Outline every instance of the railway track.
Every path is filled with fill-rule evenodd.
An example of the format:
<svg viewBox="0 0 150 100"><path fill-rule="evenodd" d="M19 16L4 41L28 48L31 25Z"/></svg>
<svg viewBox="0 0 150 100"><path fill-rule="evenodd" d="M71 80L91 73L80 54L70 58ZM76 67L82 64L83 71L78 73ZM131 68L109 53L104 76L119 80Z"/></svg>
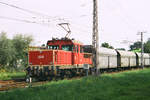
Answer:
<svg viewBox="0 0 150 100"><path fill-rule="evenodd" d="M0 91L5 91L14 89L19 88L26 88L32 86L32 87L42 85L46 83L47 83L47 81L37 82L30 83L26 83L25 81L16 82L15 80L7 80L5 81L0 81Z"/></svg>
<svg viewBox="0 0 150 100"><path fill-rule="evenodd" d="M0 91L4 91L16 88L23 88L27 86L27 82L26 84L25 81L16 82L15 80L6 80L4 81L0 81Z"/></svg>
<svg viewBox="0 0 150 100"><path fill-rule="evenodd" d="M40 86L45 84L51 81L42 81L38 82L26 83L25 80L22 79L20 80L15 81L17 80L3 80L5 81L1 80L0 81L0 91L6 91L18 88L24 88L31 87ZM76 76L78 77L68 78L63 78L66 79L70 80L75 79L79 79L82 77Z"/></svg>

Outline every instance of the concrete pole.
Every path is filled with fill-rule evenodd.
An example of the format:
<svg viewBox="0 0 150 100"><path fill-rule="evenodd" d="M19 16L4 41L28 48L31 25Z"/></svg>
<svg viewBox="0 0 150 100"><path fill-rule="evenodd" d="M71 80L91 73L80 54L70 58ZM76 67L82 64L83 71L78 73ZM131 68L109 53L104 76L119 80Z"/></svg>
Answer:
<svg viewBox="0 0 150 100"><path fill-rule="evenodd" d="M98 27L98 4L97 0L93 0L93 34L91 35L93 35L92 39L93 53L93 65L95 68L95 72L96 76L99 76L97 75L101 73L99 71L100 69L99 63L100 65L99 60L99 42Z"/></svg>
<svg viewBox="0 0 150 100"><path fill-rule="evenodd" d="M141 68L144 68L143 59L144 48L143 43L143 32L141 32Z"/></svg>

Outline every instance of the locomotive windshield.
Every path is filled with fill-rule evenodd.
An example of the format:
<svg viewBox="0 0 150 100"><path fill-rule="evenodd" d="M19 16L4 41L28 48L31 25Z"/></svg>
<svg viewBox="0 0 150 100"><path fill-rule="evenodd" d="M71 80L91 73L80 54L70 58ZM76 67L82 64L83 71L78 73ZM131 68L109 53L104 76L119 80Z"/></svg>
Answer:
<svg viewBox="0 0 150 100"><path fill-rule="evenodd" d="M62 45L62 50L69 51L73 51L73 45Z"/></svg>
<svg viewBox="0 0 150 100"><path fill-rule="evenodd" d="M59 49L59 45L50 45L49 44L48 49L58 50Z"/></svg>

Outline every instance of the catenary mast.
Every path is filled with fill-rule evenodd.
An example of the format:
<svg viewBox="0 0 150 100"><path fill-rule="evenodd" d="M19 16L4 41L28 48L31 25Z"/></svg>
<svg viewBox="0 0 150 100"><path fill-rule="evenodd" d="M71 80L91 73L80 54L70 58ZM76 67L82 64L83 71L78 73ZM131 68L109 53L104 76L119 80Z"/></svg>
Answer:
<svg viewBox="0 0 150 100"><path fill-rule="evenodd" d="M95 75L98 75L99 73L100 66L98 65L100 65L99 60L99 55L98 57L99 53L99 42L98 27L98 4L97 0L93 0L93 28L92 41L93 53L92 51L93 55L93 65L95 68Z"/></svg>

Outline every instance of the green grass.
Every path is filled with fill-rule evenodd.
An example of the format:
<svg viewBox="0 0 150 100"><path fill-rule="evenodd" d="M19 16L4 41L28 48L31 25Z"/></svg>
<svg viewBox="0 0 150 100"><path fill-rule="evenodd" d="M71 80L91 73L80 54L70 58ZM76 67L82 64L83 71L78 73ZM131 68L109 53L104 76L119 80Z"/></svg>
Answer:
<svg viewBox="0 0 150 100"><path fill-rule="evenodd" d="M25 72L0 72L0 80L8 80L16 78L24 78L25 76Z"/></svg>
<svg viewBox="0 0 150 100"><path fill-rule="evenodd" d="M104 74L100 77L94 77L92 76L86 77L79 79L69 80L65 80L54 82L50 82L42 86L34 87L31 88L17 89L5 92L0 92L0 98L2 98L2 100L150 100L150 69L145 69L143 70L137 70L120 73L114 74Z"/></svg>

